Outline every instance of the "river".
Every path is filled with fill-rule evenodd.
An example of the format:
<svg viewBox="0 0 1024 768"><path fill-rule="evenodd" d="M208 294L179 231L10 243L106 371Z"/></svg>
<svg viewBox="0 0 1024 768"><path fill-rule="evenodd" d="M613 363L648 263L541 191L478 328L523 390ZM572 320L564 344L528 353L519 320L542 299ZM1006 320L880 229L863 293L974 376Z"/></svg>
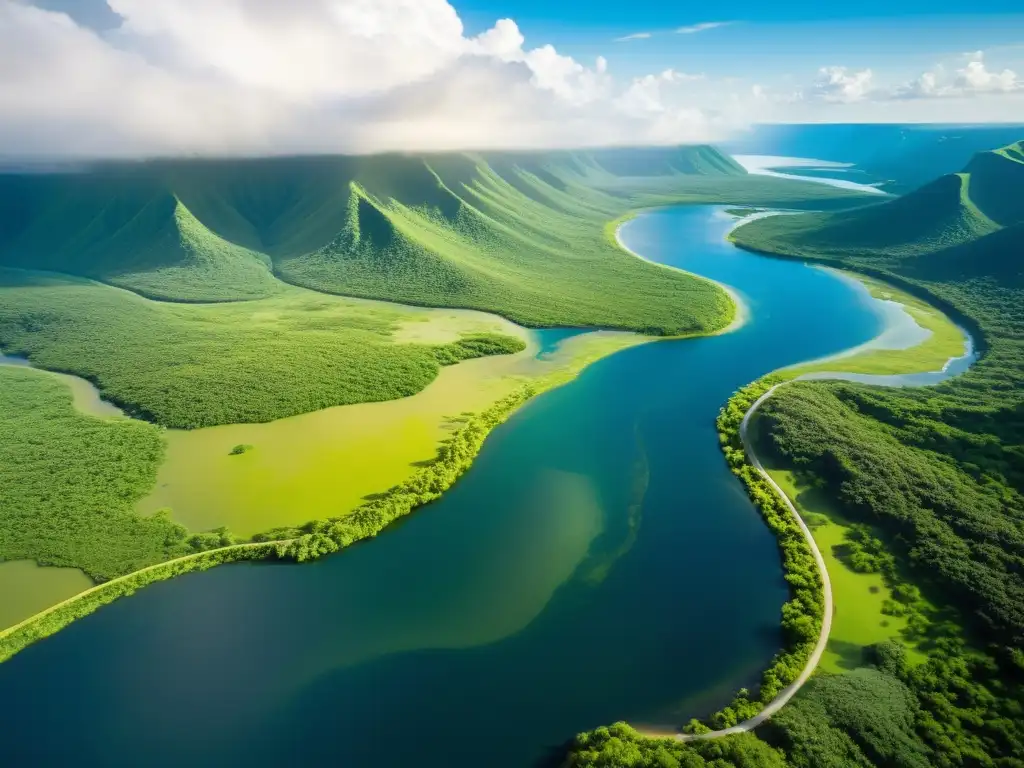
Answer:
<svg viewBox="0 0 1024 768"><path fill-rule="evenodd" d="M887 312L857 283L829 271L741 252L723 239L733 221L717 206L698 206L651 211L624 226L623 242L647 258L711 277L738 291L751 311L747 324L727 335L647 344L620 352L588 368L575 382L536 398L490 436L476 464L448 494L371 541L309 566L237 565L160 583L87 617L0 666L2 752L9 765L138 766L315 765L521 768L542 759L576 732L624 718L636 724L675 725L724 705L740 686L752 685L780 646L779 611L788 594L775 541L726 465L717 445L714 416L734 390L777 368L854 348L880 335Z"/></svg>

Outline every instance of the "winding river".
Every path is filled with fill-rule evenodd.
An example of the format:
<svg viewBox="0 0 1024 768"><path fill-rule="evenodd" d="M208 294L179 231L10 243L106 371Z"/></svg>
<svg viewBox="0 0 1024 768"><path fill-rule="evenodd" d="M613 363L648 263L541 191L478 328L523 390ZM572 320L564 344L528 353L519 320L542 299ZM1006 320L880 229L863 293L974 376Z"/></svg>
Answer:
<svg viewBox="0 0 1024 768"><path fill-rule="evenodd" d="M625 350L590 367L575 382L535 399L491 435L475 466L442 500L414 514L375 540L309 566L235 565L158 584L89 616L0 666L0 751L9 765L139 766L313 765L519 768L539 762L577 731L625 718L636 724L678 724L726 703L737 688L752 684L780 646L779 609L788 596L776 543L719 454L713 418L734 390L777 368L843 351L880 336L888 313L860 284L825 270L741 252L723 240L733 221L716 206L651 211L623 227L623 242L649 259L708 276L733 288L748 304L750 320L732 334L654 343Z"/></svg>

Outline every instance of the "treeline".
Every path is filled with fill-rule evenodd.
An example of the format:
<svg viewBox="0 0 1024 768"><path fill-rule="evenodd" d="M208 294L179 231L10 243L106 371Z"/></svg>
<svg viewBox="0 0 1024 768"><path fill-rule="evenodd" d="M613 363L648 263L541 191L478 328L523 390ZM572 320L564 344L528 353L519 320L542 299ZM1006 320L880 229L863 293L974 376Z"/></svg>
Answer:
<svg viewBox="0 0 1024 768"><path fill-rule="evenodd" d="M34 560L43 565L79 568L96 581L106 581L159 562L231 543L231 536L224 531L191 534L163 513L145 517L134 512L135 504L153 488L165 448L159 427L128 419L101 420L76 412L66 383L45 372L25 368L0 366L0 560Z"/></svg>
<svg viewBox="0 0 1024 768"><path fill-rule="evenodd" d="M236 545L198 553L146 568L121 578L102 584L0 633L0 664L33 643L54 634L69 624L120 598L133 594L139 589L155 582L170 579L189 572L206 570L218 565L249 560L260 560L272 556L275 551L273 543Z"/></svg>
<svg viewBox="0 0 1024 768"><path fill-rule="evenodd" d="M97 384L105 396L134 417L172 428L192 429L233 423L262 423L341 405L392 400L417 394L435 380L442 366L485 355L514 353L526 348L521 338L491 333L472 334L442 345L394 342L393 331L404 322L420 317L403 308L359 303L339 297L315 296L297 291L261 301L205 305L186 305L155 302L103 285L0 268L0 348L30 358L38 367L76 374Z"/></svg>
<svg viewBox="0 0 1024 768"><path fill-rule="evenodd" d="M952 637L940 641L925 663L914 666L907 661L905 646L892 640L866 649L866 667L844 674L815 677L794 701L762 728L760 737L785 751L793 768L844 768L848 766L918 768L953 768L957 766L998 766L1020 768L1024 747L1019 705L1010 694L1016 684L995 679L992 660L968 650L962 641Z"/></svg>
<svg viewBox="0 0 1024 768"><path fill-rule="evenodd" d="M525 385L478 415L468 418L460 429L441 446L434 463L417 471L412 478L342 518L314 521L301 528L281 528L254 537L253 543L239 543L224 529L191 535L161 514L149 519L169 525L167 540L177 545L177 559L151 566L101 585L0 634L0 663L36 641L53 634L68 624L123 596L130 595L143 586L196 570L205 570L217 565L248 560L276 559L307 562L338 551L362 539L375 536L395 520L438 498L469 468L491 430L508 419L513 412L542 388L559 384L560 378L554 377L537 385ZM45 375L38 372L0 368L0 373L12 370L31 375Z"/></svg>
<svg viewBox="0 0 1024 768"><path fill-rule="evenodd" d="M570 768L705 768L784 768L787 764L781 751L770 746L753 735L743 734L715 740L684 742L669 738L652 739L644 737L624 722L577 736L566 765Z"/></svg>
<svg viewBox="0 0 1024 768"><path fill-rule="evenodd" d="M435 346L434 352L439 364L444 366L453 365L466 360L495 355L513 354L526 350L526 343L518 337L489 333L468 335L448 344Z"/></svg>
<svg viewBox="0 0 1024 768"><path fill-rule="evenodd" d="M491 406L480 414L470 417L439 449L437 457L430 465L419 469L410 479L363 505L345 517L314 521L299 529L277 529L254 538L258 540L289 540L277 545L278 558L306 562L333 553L357 541L375 536L394 521L419 507L436 500L470 467L491 430L509 418L513 411L536 393L535 386L526 385Z"/></svg>
<svg viewBox="0 0 1024 768"><path fill-rule="evenodd" d="M755 697L745 690L739 693L733 703L713 715L710 720L715 729L725 729L755 716L803 671L820 635L824 608L823 585L814 555L798 522L774 489L748 461L741 436L741 425L746 414L756 401L781 379L767 377L735 393L716 419L722 449L731 469L742 481L766 523L775 535L782 555L785 578L790 586L791 598L783 607L781 623L784 633L786 645L763 674ZM688 727L689 732L699 733L709 731L708 726L693 720Z"/></svg>

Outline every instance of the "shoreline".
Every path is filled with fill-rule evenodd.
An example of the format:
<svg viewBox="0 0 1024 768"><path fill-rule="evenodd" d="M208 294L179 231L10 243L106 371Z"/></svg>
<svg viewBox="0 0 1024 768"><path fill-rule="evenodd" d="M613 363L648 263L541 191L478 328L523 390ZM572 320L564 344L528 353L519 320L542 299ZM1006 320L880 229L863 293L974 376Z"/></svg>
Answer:
<svg viewBox="0 0 1024 768"><path fill-rule="evenodd" d="M491 432L540 395L571 383L590 365L633 346L658 340L637 334L623 333L621 337L603 337L609 342L578 353L561 368L519 383L512 391L466 419L462 427L452 434L451 441L463 442L463 454L446 449L449 444L440 445L431 465L420 468L404 481L384 492L381 498L367 503L336 521L328 518L311 520L300 527L276 529L232 545L194 553L157 563L96 585L36 613L9 627L0 629L0 664L7 661L32 644L55 634L72 623L121 598L130 596L143 587L190 572L238 562L281 561L302 564L336 552L377 535L394 522L436 500L454 485L472 465ZM313 529L322 530L332 523L340 524L343 530L336 541L321 533L308 533ZM425 484L435 488L426 497L420 492ZM352 526L358 526L358 533L352 534ZM49 370L32 368L45 374Z"/></svg>
<svg viewBox="0 0 1024 768"><path fill-rule="evenodd" d="M689 338L697 335L704 336L713 336L722 335L734 332L742 328L750 321L751 313L749 305L740 292L731 286L687 270L654 261L633 250L626 245L622 238L622 228L641 215L673 206L660 206L653 208L647 208L632 212L609 223L609 232L616 245L623 251L644 262L666 269L682 273L712 284L725 292L732 302L733 306L733 319L729 324L722 328L706 334L694 334L687 336L667 338Z"/></svg>
<svg viewBox="0 0 1024 768"><path fill-rule="evenodd" d="M743 462L731 469L748 486L745 490L752 503L760 509L753 492L756 483L781 502L792 520L800 530L808 554L812 557L819 576L822 611L817 637L798 676L788 683L769 702L756 702L763 708L732 726L712 731L703 721L691 732L681 732L681 728L664 725L631 726L644 737L655 739L671 739L684 742L718 738L750 732L767 721L785 706L814 675L828 646L835 606L828 569L814 536L793 501L766 471L748 438L748 427L760 407L781 387L794 382L826 378L810 373L785 378L790 371L799 374L799 368L834 360L839 364L833 378L857 383L857 373L843 373L841 362L878 350L877 338L868 342L824 358L800 363L768 373L735 393L723 407L722 413L752 390L761 389L754 401L744 412L735 434L728 433L719 426L718 432L728 459L730 438L736 438L742 448ZM803 259L745 248L733 240L730 234L744 223L782 212L765 211L740 219L726 237L734 247L762 256L801 261L834 274L839 279L856 283L873 299L881 300L873 291L869 281L873 281L896 293L919 301L962 333L964 353L944 360L939 371L912 370L914 361L908 362L908 370L899 374L876 374L883 378L914 377L922 374L959 375L964 371L948 372L956 362L965 361L971 367L980 357L979 345L971 332L926 295L921 297L880 275L868 275ZM928 342L931 334L906 348L887 350L897 354L910 352ZM725 708L738 708L756 703L737 696ZM800 652L800 648L783 646L772 663L773 667L782 655ZM627 219L616 228L616 239L623 249L642 259L622 242L618 232ZM771 528L781 548L784 533ZM909 305L896 299L887 299L900 305L906 312ZM877 382L886 387L899 384ZM753 472L753 479L747 476L744 470ZM924 327L911 315L918 327Z"/></svg>

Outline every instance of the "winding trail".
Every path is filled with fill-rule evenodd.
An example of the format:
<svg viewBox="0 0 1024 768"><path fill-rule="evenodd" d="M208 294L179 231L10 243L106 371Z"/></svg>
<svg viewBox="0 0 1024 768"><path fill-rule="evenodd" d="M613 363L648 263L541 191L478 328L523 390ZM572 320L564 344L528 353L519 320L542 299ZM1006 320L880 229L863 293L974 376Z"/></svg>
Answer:
<svg viewBox="0 0 1024 768"><path fill-rule="evenodd" d="M826 565L812 533L798 512L795 506L782 489L769 475L754 450L748 435L748 427L753 417L764 402L780 387L792 382L783 382L772 387L753 403L741 422L740 435L748 460L758 473L768 482L785 504L798 524L812 552L821 577L824 597L824 607L819 638L811 655L802 673L756 716L730 728L698 734L676 734L676 738L682 741L710 739L749 732L769 719L790 701L814 673L826 648L831 630L834 606L831 584Z"/></svg>

